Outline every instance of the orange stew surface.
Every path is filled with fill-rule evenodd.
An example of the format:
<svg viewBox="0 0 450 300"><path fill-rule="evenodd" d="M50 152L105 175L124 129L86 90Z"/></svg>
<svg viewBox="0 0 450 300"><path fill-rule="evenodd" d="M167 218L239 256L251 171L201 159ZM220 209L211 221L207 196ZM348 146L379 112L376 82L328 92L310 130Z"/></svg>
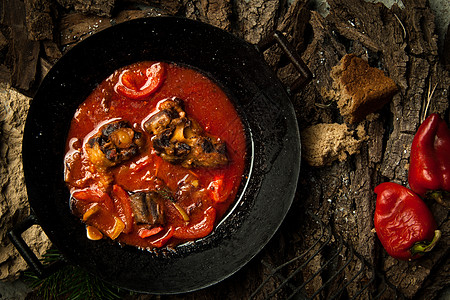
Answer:
<svg viewBox="0 0 450 300"><path fill-rule="evenodd" d="M65 165L65 180L71 192L71 211L86 224L88 237L93 240L105 238L146 249L167 246L172 246L209 235L235 199L245 169L246 140L243 125L234 107L224 92L214 82L195 70L173 64L147 61L137 63L118 70L100 84L78 108L72 120L66 146Z"/></svg>

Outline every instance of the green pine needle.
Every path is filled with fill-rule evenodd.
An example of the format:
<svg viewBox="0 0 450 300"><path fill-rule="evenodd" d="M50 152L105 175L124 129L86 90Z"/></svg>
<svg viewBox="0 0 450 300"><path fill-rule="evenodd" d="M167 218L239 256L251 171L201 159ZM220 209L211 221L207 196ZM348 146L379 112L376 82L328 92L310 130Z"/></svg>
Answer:
<svg viewBox="0 0 450 300"><path fill-rule="evenodd" d="M69 300L86 299L112 300L116 299L120 299L131 293L118 288L106 283L78 267L69 264L64 266L46 278L42 279L38 278L33 272L29 271L24 273L24 280L31 288L35 290L36 294L43 299L65 299ZM55 249L50 249L43 255L42 262L45 265L61 260L63 256Z"/></svg>
<svg viewBox="0 0 450 300"><path fill-rule="evenodd" d="M163 198L168 200L172 202L175 202L175 198L174 198L172 193L170 189L169 188L165 188L157 191L158 194Z"/></svg>

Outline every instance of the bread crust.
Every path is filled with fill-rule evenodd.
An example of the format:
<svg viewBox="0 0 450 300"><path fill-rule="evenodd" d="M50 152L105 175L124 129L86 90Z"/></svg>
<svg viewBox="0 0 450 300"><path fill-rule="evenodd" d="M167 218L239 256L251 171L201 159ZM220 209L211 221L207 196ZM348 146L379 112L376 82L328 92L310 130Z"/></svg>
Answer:
<svg viewBox="0 0 450 300"><path fill-rule="evenodd" d="M333 68L330 75L333 79L333 88L338 100L337 104L341 114L346 122L352 124L362 121L368 115L379 110L387 103L392 100L392 97L397 93L398 89L394 81L385 75L382 70L376 68L370 67L367 61L352 54L347 54L341 59L340 63Z"/></svg>

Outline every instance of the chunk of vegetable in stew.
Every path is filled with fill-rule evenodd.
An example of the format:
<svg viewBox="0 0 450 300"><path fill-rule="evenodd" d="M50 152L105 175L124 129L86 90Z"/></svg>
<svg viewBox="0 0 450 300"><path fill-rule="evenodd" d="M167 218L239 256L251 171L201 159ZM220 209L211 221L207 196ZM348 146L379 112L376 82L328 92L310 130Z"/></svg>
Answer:
<svg viewBox="0 0 450 300"><path fill-rule="evenodd" d="M128 98L135 100L142 100L146 99L159 88L164 81L165 77L165 65L162 63L156 63L148 67L144 66L140 68L127 69L122 72L119 77L118 81L115 87L117 92L122 95Z"/></svg>
<svg viewBox="0 0 450 300"><path fill-rule="evenodd" d="M144 249L169 247L208 236L234 201L244 172L245 163L246 141L243 125L233 105L223 91L211 80L194 70L173 64L144 61L119 69L101 83L78 108L72 120L66 146L65 167L65 180L71 192L71 210L86 226L87 238L94 242L100 239L107 238Z"/></svg>

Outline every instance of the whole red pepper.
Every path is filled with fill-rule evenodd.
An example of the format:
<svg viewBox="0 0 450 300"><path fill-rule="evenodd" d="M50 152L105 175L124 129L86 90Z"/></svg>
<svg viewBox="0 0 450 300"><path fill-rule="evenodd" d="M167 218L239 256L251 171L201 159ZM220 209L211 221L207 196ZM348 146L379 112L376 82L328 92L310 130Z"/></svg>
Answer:
<svg viewBox="0 0 450 300"><path fill-rule="evenodd" d="M379 185L374 189L377 196L374 223L377 235L383 246L390 256L402 260L409 260L418 258L426 252L430 252L441 236L441 232L437 230L437 226L432 214L426 205L419 196L407 188L395 183L387 182Z"/></svg>
<svg viewBox="0 0 450 300"><path fill-rule="evenodd" d="M420 126L414 137L411 148L409 175L408 179L410 187L413 191L423 197L435 200L445 206L450 206L450 131L445 121L440 118L438 114L431 114Z"/></svg>

